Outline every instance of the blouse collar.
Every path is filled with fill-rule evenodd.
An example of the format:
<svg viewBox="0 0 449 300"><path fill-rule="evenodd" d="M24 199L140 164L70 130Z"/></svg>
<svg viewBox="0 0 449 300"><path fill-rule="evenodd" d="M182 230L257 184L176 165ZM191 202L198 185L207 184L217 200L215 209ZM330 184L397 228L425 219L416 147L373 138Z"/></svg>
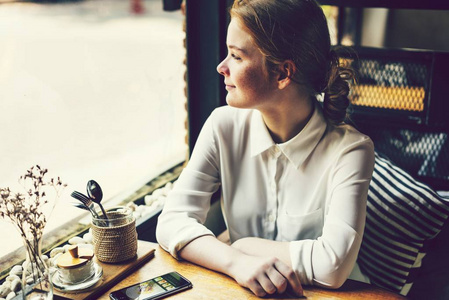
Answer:
<svg viewBox="0 0 449 300"><path fill-rule="evenodd" d="M303 129L294 137L286 142L279 144L274 143L259 111L254 110L251 120L250 133L250 138L251 156L253 157L273 147L278 147L281 151L296 168L299 168L319 142L325 131L327 126L327 123L323 115L320 105L316 102L314 111L309 121Z"/></svg>

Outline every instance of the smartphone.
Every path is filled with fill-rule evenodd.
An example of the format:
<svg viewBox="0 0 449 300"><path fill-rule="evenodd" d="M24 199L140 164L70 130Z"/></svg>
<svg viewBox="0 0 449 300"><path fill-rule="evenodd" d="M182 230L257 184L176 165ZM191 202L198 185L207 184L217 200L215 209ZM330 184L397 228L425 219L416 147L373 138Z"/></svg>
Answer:
<svg viewBox="0 0 449 300"><path fill-rule="evenodd" d="M172 272L151 279L116 291L110 293L110 299L115 300L128 300L132 299L147 300L160 299L169 295L188 289L192 287L192 283L177 272Z"/></svg>

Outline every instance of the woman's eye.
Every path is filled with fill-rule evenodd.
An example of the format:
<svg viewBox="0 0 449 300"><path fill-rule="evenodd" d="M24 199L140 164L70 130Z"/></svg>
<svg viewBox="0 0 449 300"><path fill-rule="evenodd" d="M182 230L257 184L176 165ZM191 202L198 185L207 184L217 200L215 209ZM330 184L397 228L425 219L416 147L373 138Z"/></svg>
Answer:
<svg viewBox="0 0 449 300"><path fill-rule="evenodd" d="M231 54L231 57L236 60L240 60L242 59L234 54Z"/></svg>

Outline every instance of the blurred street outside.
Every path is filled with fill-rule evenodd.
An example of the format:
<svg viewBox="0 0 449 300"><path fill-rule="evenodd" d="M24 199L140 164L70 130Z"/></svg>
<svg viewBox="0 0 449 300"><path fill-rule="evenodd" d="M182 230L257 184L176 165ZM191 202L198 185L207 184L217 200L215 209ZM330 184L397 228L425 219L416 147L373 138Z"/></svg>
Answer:
<svg viewBox="0 0 449 300"><path fill-rule="evenodd" d="M123 0L86 0L44 4L25 2L0 3L0 187L11 186L32 165L39 164L49 169L49 175L59 176L69 184L53 213L46 231L80 215L82 211L71 206L70 193L74 190L85 191L87 181L92 178L101 184L106 200L116 198L132 190L185 158L187 152L185 123L184 64L185 50L183 46L184 33L182 27L184 17L180 11L166 12L162 11L162 0L142 0L144 12L140 14L132 13L132 2ZM0 257L21 245L20 234L9 224L0 219L0 229L3 233Z"/></svg>

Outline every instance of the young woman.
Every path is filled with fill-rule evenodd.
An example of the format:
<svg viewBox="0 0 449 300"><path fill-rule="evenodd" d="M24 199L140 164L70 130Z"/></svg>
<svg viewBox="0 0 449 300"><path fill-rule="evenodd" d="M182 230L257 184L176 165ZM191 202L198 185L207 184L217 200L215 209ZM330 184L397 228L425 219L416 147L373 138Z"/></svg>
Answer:
<svg viewBox="0 0 449 300"><path fill-rule="evenodd" d="M226 98L228 106L217 108L205 123L190 160L170 195L159 219L156 235L161 246L175 257L184 259L231 276L241 285L248 288L258 296L275 293L283 293L288 287L299 296L302 292L301 284L339 288L353 271L362 239L365 221L366 198L374 163L373 145L370 139L344 123L348 101L349 84L352 73L339 65L338 57L330 47L330 40L325 16L314 0L236 0L232 6L227 38L228 55L216 69L223 77L228 93ZM209 209L211 195L221 186L222 192L222 208L232 245L228 245L219 241L203 224ZM323 104L316 100L324 94Z"/></svg>

